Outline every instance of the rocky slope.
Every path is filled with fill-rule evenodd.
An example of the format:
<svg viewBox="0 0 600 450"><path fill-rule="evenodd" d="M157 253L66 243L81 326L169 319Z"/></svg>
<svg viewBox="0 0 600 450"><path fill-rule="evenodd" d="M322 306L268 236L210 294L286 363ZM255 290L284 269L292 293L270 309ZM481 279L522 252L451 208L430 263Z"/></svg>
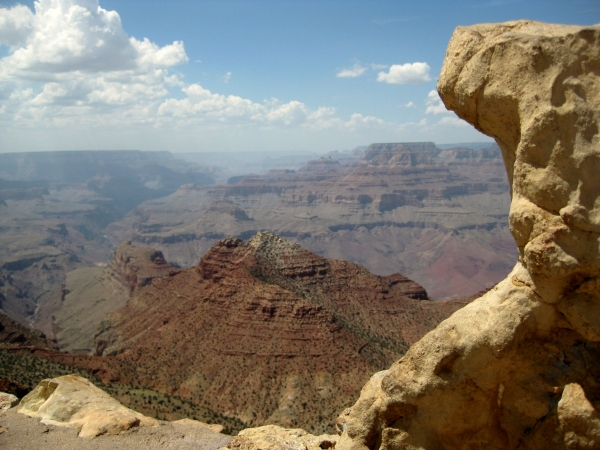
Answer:
<svg viewBox="0 0 600 450"><path fill-rule="evenodd" d="M112 356L121 365L120 379L174 395L243 421L247 425L270 423L306 427L313 431L330 430L335 412L346 406L373 370L379 370L405 352L408 346L463 304L459 302L432 302L421 286L399 274L383 277L373 275L360 266L340 260L327 260L271 233L259 233L245 244L237 238L222 239L204 256L197 267L171 273L168 277L157 279L102 324L103 329L96 339L96 354Z"/></svg>
<svg viewBox="0 0 600 450"><path fill-rule="evenodd" d="M124 306L131 297L145 287L151 284L154 279L166 276L175 269L165 261L161 252L148 248L138 248L127 242L118 246L113 255L109 266L105 268L95 267L85 267L76 269L67 273L59 288L39 302L34 318L34 326L56 341L60 350L72 353L91 354L94 347L94 338L98 331L98 327L105 316Z"/></svg>
<svg viewBox="0 0 600 450"><path fill-rule="evenodd" d="M519 250L518 263L508 277L489 292L440 324L387 370L374 375L364 388L358 401L338 419L343 432L338 449L352 449L585 449L600 448L600 337L599 252L600 226L598 173L600 166L600 26L576 27L523 21L457 28L449 45L438 86L444 104L484 133L494 137L501 147L511 185L512 195L509 223Z"/></svg>
<svg viewBox="0 0 600 450"><path fill-rule="evenodd" d="M146 202L121 221L109 226L114 241L132 240L135 244L152 246L163 251L168 260L185 267L197 264L199 258L218 240L231 235L246 239L262 229L275 232L324 257L345 259L364 266L372 272L383 275L400 272L421 283L434 298L466 296L497 283L509 272L517 252L506 223L509 200L509 190L499 148L476 149L464 148L440 149L432 143L409 143L405 144L371 144L360 160L343 164L332 158L317 158L298 170L273 170L264 175L239 177L227 185L210 187L184 186L168 197Z"/></svg>

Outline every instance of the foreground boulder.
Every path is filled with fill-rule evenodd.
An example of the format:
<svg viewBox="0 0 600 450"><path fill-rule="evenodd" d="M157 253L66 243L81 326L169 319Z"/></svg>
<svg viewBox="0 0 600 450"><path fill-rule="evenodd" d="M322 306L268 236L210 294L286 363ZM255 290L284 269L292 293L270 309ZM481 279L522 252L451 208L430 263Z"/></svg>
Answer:
<svg viewBox="0 0 600 450"><path fill-rule="evenodd" d="M21 400L21 405L19 412L33 417L40 418L42 423L50 425L74 427L80 429L79 436L91 438L103 434L120 434L136 426L151 427L158 426L158 421L125 407L105 392L95 386L85 378L74 375L67 375L56 378L43 380L38 386Z"/></svg>
<svg viewBox="0 0 600 450"><path fill-rule="evenodd" d="M334 449L338 441L338 436L325 434L317 436L311 434L301 429L288 429L273 425L264 426L242 430L238 435L232 439L226 450L311 450Z"/></svg>
<svg viewBox="0 0 600 450"><path fill-rule="evenodd" d="M8 393L0 392L0 412L5 411L19 404L19 400L15 395Z"/></svg>
<svg viewBox="0 0 600 450"><path fill-rule="evenodd" d="M337 420L342 433L339 449L585 449L600 448L600 277L600 132L600 26L586 27L562 26L523 21L501 24L457 28L449 45L438 88L445 105L479 130L495 138L502 151L511 186L510 228L519 248L519 261L510 275L487 294L451 316L409 349L406 355L387 370L374 375L361 392L360 399Z"/></svg>

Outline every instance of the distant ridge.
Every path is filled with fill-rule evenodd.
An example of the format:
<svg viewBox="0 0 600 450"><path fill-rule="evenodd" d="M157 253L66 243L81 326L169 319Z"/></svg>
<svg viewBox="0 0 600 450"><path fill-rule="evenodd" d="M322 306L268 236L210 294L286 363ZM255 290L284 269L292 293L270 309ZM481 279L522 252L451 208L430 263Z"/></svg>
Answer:
<svg viewBox="0 0 600 450"><path fill-rule="evenodd" d="M435 145L441 149L447 149L459 147L466 148L477 149L488 148L497 144L493 141L487 141L485 142L477 142L459 143L437 144Z"/></svg>

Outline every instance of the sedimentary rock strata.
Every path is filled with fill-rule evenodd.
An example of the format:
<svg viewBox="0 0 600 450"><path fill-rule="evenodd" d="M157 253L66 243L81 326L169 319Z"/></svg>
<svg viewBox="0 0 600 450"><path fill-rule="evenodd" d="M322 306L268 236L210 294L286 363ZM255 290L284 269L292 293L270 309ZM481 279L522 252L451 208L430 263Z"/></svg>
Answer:
<svg viewBox="0 0 600 450"><path fill-rule="evenodd" d="M588 449L600 447L598 412L600 404L600 295L598 290L600 270L600 181L600 26L587 27L563 26L522 21L457 28L449 45L438 88L446 106L496 140L501 148L511 185L512 197L509 224L519 250L519 261L508 277L491 291L453 315L416 344L388 370L375 374L364 388L358 401L337 420L342 433L339 449L462 449L485 448L508 449Z"/></svg>
<svg viewBox="0 0 600 450"><path fill-rule="evenodd" d="M193 183L200 185L215 182L211 170L177 160L169 152L112 151L66 151L54 152L2 153L0 159L0 309L25 326L39 320L34 317L41 302L48 301L67 273L81 267L97 267L107 262L114 247L103 231L108 224L121 218L141 202L170 194L184 184Z"/></svg>
<svg viewBox="0 0 600 450"><path fill-rule="evenodd" d="M506 220L510 200L507 179L498 147L479 149L459 148L441 149L430 143L371 144L361 159L350 164L343 164L332 158L321 158L310 162L299 170L274 170L262 175L247 176L232 180L231 184L211 187L185 186L168 197L151 201L141 205L124 220L109 227L110 233L120 241L130 240L137 245L151 246L164 252L167 259L183 267L194 265L219 239L232 236L248 239L259 230L269 230L283 236L324 257L346 259L382 276L400 272L423 285L434 299L471 295L500 281L511 269L517 254Z"/></svg>
<svg viewBox="0 0 600 450"><path fill-rule="evenodd" d="M336 412L346 407L372 372L387 366L421 336L463 304L459 302L432 302L421 286L399 274L386 277L375 276L362 267L344 261L325 259L271 233L259 233L246 243L237 238L227 238L219 241L202 259L197 267L174 272L169 277L157 279L102 324L102 331L96 338L97 355L110 355L122 365L121 379L180 397L231 417L240 418L248 427L271 423L323 432L331 429Z"/></svg>
<svg viewBox="0 0 600 450"><path fill-rule="evenodd" d="M176 269L166 262L161 252L148 248L133 246L128 242L120 244L113 253L112 258L108 267L82 267L67 273L60 287L52 295L40 302L35 317L35 326L57 341L60 350L72 353L90 354L94 347L94 338L98 331L98 327L105 316L124 306L132 296L151 284L154 279L164 277Z"/></svg>

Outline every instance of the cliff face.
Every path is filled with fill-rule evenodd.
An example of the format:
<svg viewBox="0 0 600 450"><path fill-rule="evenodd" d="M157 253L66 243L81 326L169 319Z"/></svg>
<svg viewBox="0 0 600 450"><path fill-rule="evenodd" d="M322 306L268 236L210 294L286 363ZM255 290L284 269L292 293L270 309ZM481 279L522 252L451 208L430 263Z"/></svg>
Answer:
<svg viewBox="0 0 600 450"><path fill-rule="evenodd" d="M412 347L405 356L387 370L374 375L364 388L358 401L337 420L344 431L339 445L340 449L463 449L484 448L507 449L588 449L600 447L600 335L599 252L600 226L598 173L600 169L600 27L570 27L523 21L457 28L449 45L438 88L445 105L483 132L495 138L501 148L510 181L512 194L509 224L519 250L519 261L507 278L488 293L453 315Z"/></svg>
<svg viewBox="0 0 600 450"><path fill-rule="evenodd" d="M66 274L60 287L40 303L35 315L37 327L56 340L60 350L72 353L89 354L94 347L94 338L101 322L105 316L124 306L131 297L145 287L151 284L154 279L166 276L176 268L166 263L161 252L148 248L135 247L128 243L123 243L117 247L107 268L87 267L75 269Z"/></svg>
<svg viewBox="0 0 600 450"><path fill-rule="evenodd" d="M199 185L215 182L212 170L177 160L168 152L112 151L66 151L58 152L0 153L0 310L21 323L28 324L38 320L35 316L41 303L52 301L49 297L60 285L67 273L82 267L93 267L108 262L113 246L103 229L109 224L120 219L141 202L171 194L184 184L195 183Z"/></svg>
<svg viewBox="0 0 600 450"><path fill-rule="evenodd" d="M331 429L334 413L345 407L373 371L384 367L399 356L416 340L463 303L431 302L422 286L398 274L387 277L374 276L362 267L343 261L325 259L271 233L259 233L245 244L238 238L222 239L204 256L198 266L156 280L103 323L103 330L96 338L96 354L114 356L125 368L122 379L177 396L254 425L277 423L287 426L302 426L316 430Z"/></svg>

